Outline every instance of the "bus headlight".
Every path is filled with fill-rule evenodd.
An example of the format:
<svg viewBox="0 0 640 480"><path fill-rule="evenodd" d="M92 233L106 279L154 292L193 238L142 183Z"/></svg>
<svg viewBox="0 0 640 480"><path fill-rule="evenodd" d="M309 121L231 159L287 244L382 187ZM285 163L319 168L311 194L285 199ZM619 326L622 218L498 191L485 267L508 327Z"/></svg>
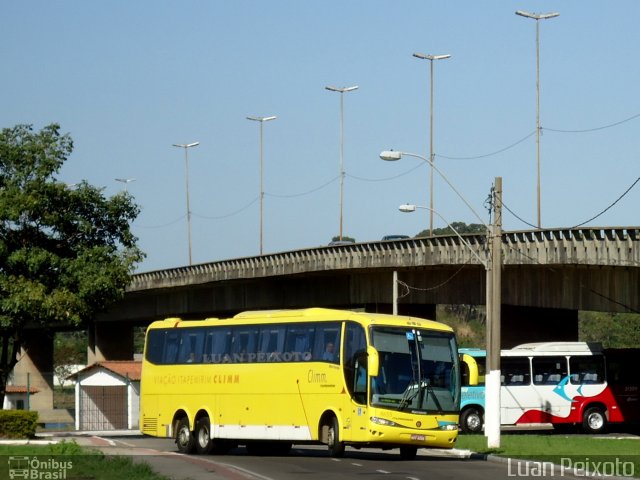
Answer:
<svg viewBox="0 0 640 480"><path fill-rule="evenodd" d="M371 417L371 422L377 424L387 426L395 427L399 427L400 425L390 420L383 418L373 416L375 417Z"/></svg>
<svg viewBox="0 0 640 480"><path fill-rule="evenodd" d="M458 430L458 424L457 424L453 422L446 422L440 421L442 422L438 422L438 428L441 430L449 431L453 431Z"/></svg>

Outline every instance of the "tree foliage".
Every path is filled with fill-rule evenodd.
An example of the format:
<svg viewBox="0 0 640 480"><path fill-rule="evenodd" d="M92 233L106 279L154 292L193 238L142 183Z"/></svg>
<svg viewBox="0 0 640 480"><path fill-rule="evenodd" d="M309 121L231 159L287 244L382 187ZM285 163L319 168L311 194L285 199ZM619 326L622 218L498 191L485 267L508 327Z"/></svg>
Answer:
<svg viewBox="0 0 640 480"><path fill-rule="evenodd" d="M20 125L0 131L0 396L3 396L7 377L16 362L16 355L22 345L25 328L46 328L56 325L80 326L122 296L136 265L144 256L137 246L137 239L130 230L130 223L139 215L139 208L125 192L106 199L101 190L84 181L72 187L57 180L56 176L73 150L73 143L69 134L61 134L59 125L51 124L36 133L30 125Z"/></svg>
<svg viewBox="0 0 640 480"><path fill-rule="evenodd" d="M355 238L344 235L343 235L341 239L339 235L335 235L337 236L332 237L332 242L339 241L350 242L354 242L356 241Z"/></svg>
<svg viewBox="0 0 640 480"><path fill-rule="evenodd" d="M460 234L471 233L475 233L486 234L486 229L485 225L472 223L473 224L467 224L464 222L453 222L448 226L443 228L439 228L433 229L433 235L437 236L440 235L455 235L454 229ZM427 229L418 233L415 237L425 237L429 236L429 230Z"/></svg>
<svg viewBox="0 0 640 480"><path fill-rule="evenodd" d="M590 312L584 311L579 313L579 320L580 340L586 341L601 342L605 348L637 348L640 343L640 314L634 313L624 313Z"/></svg>

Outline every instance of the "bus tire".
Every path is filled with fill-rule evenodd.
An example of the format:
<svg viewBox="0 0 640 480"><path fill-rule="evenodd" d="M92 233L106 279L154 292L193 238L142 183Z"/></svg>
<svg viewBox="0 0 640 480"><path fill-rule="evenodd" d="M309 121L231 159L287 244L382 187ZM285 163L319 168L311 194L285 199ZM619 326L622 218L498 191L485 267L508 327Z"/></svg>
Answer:
<svg viewBox="0 0 640 480"><path fill-rule="evenodd" d="M190 431L188 418L185 416L180 419L176 431L176 437L175 441L179 452L185 454L190 454L194 452L195 448L195 439L193 433Z"/></svg>
<svg viewBox="0 0 640 480"><path fill-rule="evenodd" d="M328 451L330 456L336 458L340 458L344 456L345 448L344 442L340 440L339 424L337 419L334 415L330 420L328 426Z"/></svg>
<svg viewBox="0 0 640 480"><path fill-rule="evenodd" d="M417 452L417 447L407 446L403 446L405 447L400 447L400 455L401 459L406 460L413 460L416 458Z"/></svg>
<svg viewBox="0 0 640 480"><path fill-rule="evenodd" d="M583 415L583 419L582 426L584 432L592 434L602 433L606 429L607 423L607 419L604 411L602 408L595 406L586 409Z"/></svg>
<svg viewBox="0 0 640 480"><path fill-rule="evenodd" d="M198 454L207 454L211 453L212 448L213 444L211 436L211 432L210 421L208 417L203 417L198 420L196 424L195 435L195 447Z"/></svg>
<svg viewBox="0 0 640 480"><path fill-rule="evenodd" d="M460 426L462 431L466 433L478 433L482 432L483 426L483 416L482 412L479 408L475 407L468 407L463 410L460 416Z"/></svg>

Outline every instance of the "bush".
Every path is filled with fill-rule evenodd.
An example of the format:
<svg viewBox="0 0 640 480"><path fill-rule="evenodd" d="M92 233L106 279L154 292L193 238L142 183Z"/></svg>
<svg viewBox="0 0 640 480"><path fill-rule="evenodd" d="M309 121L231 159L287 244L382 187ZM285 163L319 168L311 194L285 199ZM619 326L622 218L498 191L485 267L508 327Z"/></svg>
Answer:
<svg viewBox="0 0 640 480"><path fill-rule="evenodd" d="M20 410L0 410L0 438L9 438L13 439L26 438L33 438L35 435L37 424L38 416L37 412Z"/></svg>

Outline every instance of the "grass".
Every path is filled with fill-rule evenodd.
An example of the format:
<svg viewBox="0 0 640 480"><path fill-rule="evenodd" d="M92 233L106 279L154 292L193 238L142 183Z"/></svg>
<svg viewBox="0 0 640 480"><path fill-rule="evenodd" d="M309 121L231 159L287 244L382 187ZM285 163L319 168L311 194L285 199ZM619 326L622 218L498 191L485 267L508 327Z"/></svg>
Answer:
<svg viewBox="0 0 640 480"><path fill-rule="evenodd" d="M41 478L64 478L68 480L121 480L125 478L129 480L167 480L167 478L153 472L149 465L142 463L134 463L129 457L115 456L106 456L100 451L83 448L79 446L74 442L63 442L58 444L44 445L0 445L0 457L7 460L0 460L0 478L9 478L8 470L10 466L9 457L28 457L30 461L37 458L40 466L35 469L45 476Z"/></svg>
<svg viewBox="0 0 640 480"><path fill-rule="evenodd" d="M527 459L558 464L577 464L577 462L594 462L602 464L607 461L607 467L620 462L627 462L627 473L633 464L633 476L640 476L640 439L628 438L581 435L535 434L523 434L501 434L500 449L487 449L486 444L486 438L481 435L459 435L455 448L466 449L483 454L489 454L506 457Z"/></svg>

